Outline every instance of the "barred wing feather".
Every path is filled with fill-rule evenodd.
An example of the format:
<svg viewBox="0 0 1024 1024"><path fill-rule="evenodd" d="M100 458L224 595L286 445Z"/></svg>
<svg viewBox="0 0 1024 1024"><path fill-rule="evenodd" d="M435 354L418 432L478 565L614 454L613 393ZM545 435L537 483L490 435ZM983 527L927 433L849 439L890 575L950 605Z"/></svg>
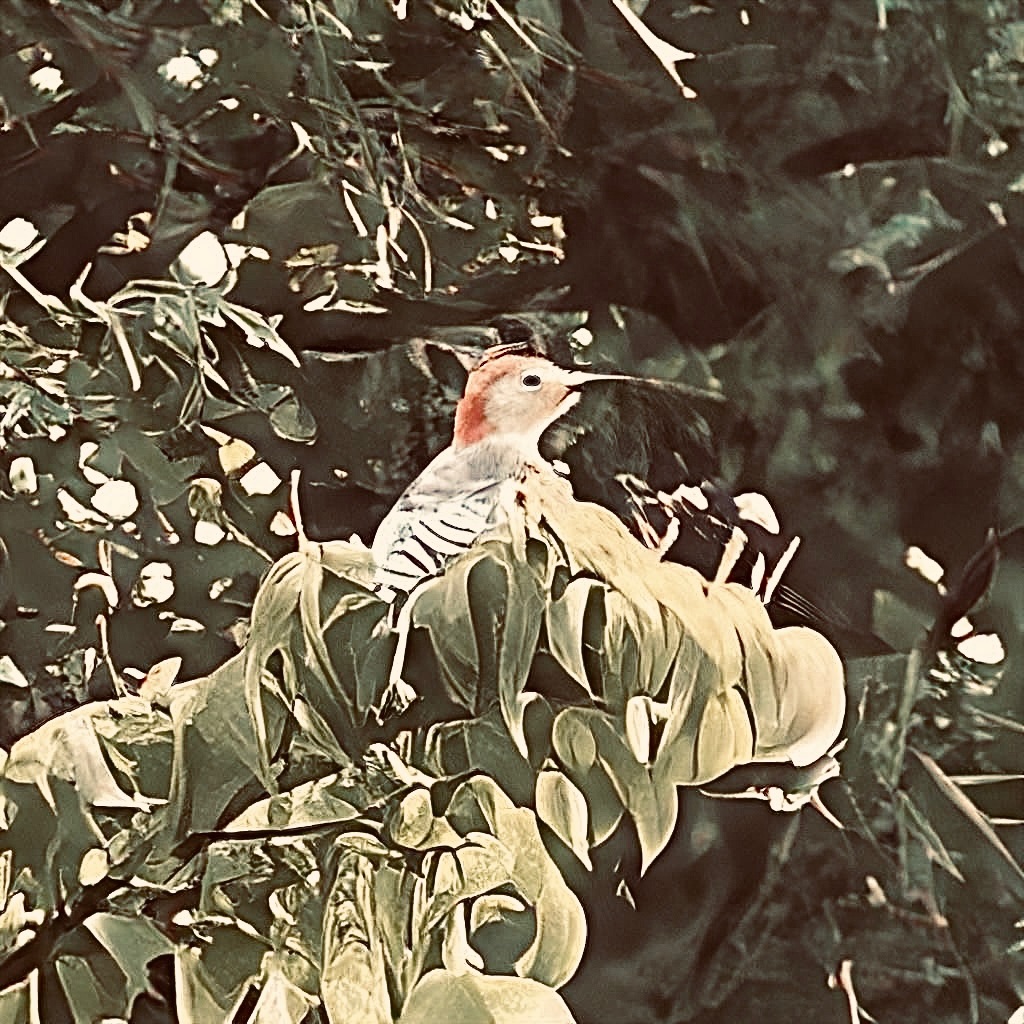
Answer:
<svg viewBox="0 0 1024 1024"><path fill-rule="evenodd" d="M467 488L464 467L452 459L452 450L443 452L403 494L379 526L372 547L376 569L373 586L385 597L393 597L395 592L408 592L422 579L439 573L450 560L468 549L481 534L494 523L502 503L502 488L509 483L508 476L493 475L486 478L472 477Z"/></svg>

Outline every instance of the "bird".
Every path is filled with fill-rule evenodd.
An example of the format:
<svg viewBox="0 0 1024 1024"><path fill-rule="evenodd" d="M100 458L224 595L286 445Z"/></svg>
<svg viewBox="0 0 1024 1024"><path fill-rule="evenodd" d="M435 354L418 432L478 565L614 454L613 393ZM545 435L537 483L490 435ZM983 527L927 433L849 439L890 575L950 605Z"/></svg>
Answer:
<svg viewBox="0 0 1024 1024"><path fill-rule="evenodd" d="M487 348L470 374L455 413L453 440L403 492L377 528L371 546L375 566L372 588L385 602L399 601L424 581L442 572L446 565L502 519L514 495L514 484L528 472L555 473L557 468L540 454L540 436L579 401L584 386L600 381L643 383L628 375L565 369L538 352L530 341L515 341ZM709 580L742 582L767 605L779 594L789 599L789 592L777 584L799 545L799 538L784 538L772 507L763 495L751 492L733 498L722 488L706 480L693 485L682 481L672 492L658 491L634 475L620 472L613 477L619 492L612 508L638 541L665 559L697 567Z"/></svg>
<svg viewBox="0 0 1024 1024"><path fill-rule="evenodd" d="M375 565L372 588L380 598L390 603L411 592L420 582L443 571L449 561L470 548L482 534L501 520L510 498L510 488L526 471L555 472L539 451L540 438L546 429L579 401L582 386L601 380L619 379L622 375L595 373L561 367L536 352L529 343L513 342L488 348L468 376L464 393L455 410L453 442L436 456L400 496L377 529L370 547Z"/></svg>

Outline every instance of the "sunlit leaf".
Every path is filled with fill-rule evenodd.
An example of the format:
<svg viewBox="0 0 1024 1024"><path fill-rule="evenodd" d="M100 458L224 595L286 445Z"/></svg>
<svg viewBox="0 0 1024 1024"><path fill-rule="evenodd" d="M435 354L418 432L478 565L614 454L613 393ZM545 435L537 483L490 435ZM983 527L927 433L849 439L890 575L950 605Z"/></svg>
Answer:
<svg viewBox="0 0 1024 1024"><path fill-rule="evenodd" d="M574 1019L565 1003L553 989L529 979L492 977L468 974L454 974L448 971L437 969L426 974L411 994L399 1019L399 1024L430 1024L440 1018L457 1020L462 1024L530 1024L542 1020L551 1024L573 1024Z"/></svg>
<svg viewBox="0 0 1024 1024"><path fill-rule="evenodd" d="M588 869L592 867L589 854L588 831L588 813L585 796L561 772L545 771L538 775L536 797L537 814L573 852Z"/></svg>

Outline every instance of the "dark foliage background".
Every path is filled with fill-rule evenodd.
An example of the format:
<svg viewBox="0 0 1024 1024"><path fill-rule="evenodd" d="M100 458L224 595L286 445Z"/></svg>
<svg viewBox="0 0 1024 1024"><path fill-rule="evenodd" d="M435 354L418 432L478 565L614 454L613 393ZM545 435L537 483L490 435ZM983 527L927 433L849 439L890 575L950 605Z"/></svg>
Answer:
<svg viewBox="0 0 1024 1024"><path fill-rule="evenodd" d="M632 4L651 34L645 36L614 1L532 0L467 4L165 0L53 4L7 0L0 36L0 466L0 534L7 545L0 580L0 739L8 746L62 709L134 690L154 664L179 656L182 679L211 673L243 644L256 585L272 561L292 549L286 480L296 467L311 535L365 539L402 486L442 447L471 356L516 316L556 355L676 383L671 394L585 401L556 440L584 497L600 497L611 465L671 487L687 474L769 494L787 528L805 538L788 582L826 612L849 669L852 729L841 781L822 791L850 830L687 793L673 845L640 881L628 837L596 854L597 875L628 879L633 901L595 898L585 966L562 993L579 1021L849 1020L843 964L862 1006L880 1021L1005 1021L1024 997L1020 951L1024 689L1024 566L1017 524L1024 506L1024 89L1024 8L1013 1L856 0ZM985 595L970 622L1002 638L1006 658L993 668L959 654L948 630ZM946 566L946 596L903 564L914 544ZM999 567L992 569L988 529L1002 530ZM670 46L695 56L662 63Z"/></svg>

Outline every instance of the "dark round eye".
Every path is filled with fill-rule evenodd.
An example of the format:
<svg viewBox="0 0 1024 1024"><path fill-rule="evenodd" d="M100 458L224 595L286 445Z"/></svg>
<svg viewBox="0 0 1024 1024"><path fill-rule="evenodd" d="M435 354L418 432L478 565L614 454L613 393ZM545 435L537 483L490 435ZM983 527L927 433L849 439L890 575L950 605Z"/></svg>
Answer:
<svg viewBox="0 0 1024 1024"><path fill-rule="evenodd" d="M528 390L535 390L540 388L542 383L541 377L538 374L529 372L522 375L521 379L521 383L524 388Z"/></svg>

